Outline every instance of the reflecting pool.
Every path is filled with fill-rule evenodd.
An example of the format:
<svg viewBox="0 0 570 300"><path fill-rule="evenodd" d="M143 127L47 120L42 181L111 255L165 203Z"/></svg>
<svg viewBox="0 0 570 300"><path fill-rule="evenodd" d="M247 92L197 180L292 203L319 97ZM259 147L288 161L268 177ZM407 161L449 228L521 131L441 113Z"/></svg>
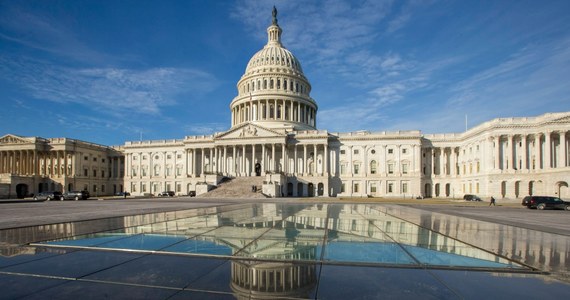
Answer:
<svg viewBox="0 0 570 300"><path fill-rule="evenodd" d="M287 298L304 299L390 298L475 298L482 295L485 284L494 285L497 280L504 286L496 286L493 296L554 296L566 297L570 295L569 284L545 274L522 259L516 260L424 225L416 216L407 217L380 205L352 204L295 204L261 203L225 206L79 222L38 226L1 232L3 254L0 258L0 287L15 287L9 297L58 298L74 297L87 290L96 298L104 297L106 291L115 295L156 299L170 299L200 297L238 299ZM478 281L472 285L466 285L464 281ZM521 285L531 284L536 288L530 289Z"/></svg>

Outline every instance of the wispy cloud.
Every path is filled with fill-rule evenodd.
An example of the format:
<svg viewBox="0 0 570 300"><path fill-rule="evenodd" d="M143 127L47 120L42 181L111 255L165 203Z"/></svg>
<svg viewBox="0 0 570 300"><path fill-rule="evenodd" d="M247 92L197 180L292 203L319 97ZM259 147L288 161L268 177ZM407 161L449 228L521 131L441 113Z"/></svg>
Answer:
<svg viewBox="0 0 570 300"><path fill-rule="evenodd" d="M208 73L198 70L182 68L160 68L138 69L104 68L75 68L59 66L36 60L0 56L0 77L20 86L35 98L62 103L76 103L92 109L100 108L112 112L122 113L126 111L130 113L159 114L161 107L176 104L177 95L191 92L200 94L213 90L219 83L217 79Z"/></svg>
<svg viewBox="0 0 570 300"><path fill-rule="evenodd" d="M76 35L69 26L64 25L61 21L45 15L40 15L28 10L22 10L16 5L9 5L9 3L5 3L0 8L0 38L42 51L57 55L63 58L86 62L102 62L107 61L112 58L92 49L83 43Z"/></svg>
<svg viewBox="0 0 570 300"><path fill-rule="evenodd" d="M184 131L188 133L188 135L209 135L217 132L221 132L227 130L228 128L227 124L225 123L205 123L201 124L196 124L188 125L184 127Z"/></svg>

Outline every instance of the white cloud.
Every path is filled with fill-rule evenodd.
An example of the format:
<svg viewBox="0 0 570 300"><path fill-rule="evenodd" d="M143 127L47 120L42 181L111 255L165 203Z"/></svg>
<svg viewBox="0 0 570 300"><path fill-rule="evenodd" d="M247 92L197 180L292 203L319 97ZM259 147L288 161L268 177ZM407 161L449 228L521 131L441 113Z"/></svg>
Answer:
<svg viewBox="0 0 570 300"><path fill-rule="evenodd" d="M210 135L215 133L224 131L228 129L227 124L223 123L204 123L202 124L194 124L188 125L184 127L184 131L188 133L190 135Z"/></svg>
<svg viewBox="0 0 570 300"><path fill-rule="evenodd" d="M35 98L62 103L76 103L85 106L89 109L100 109L121 114L127 113L159 114L161 107L175 104L178 95L185 93L204 93L213 90L219 83L212 75L199 70L176 68L125 69L117 68L73 68L49 64L41 61L0 56L0 77L21 87Z"/></svg>

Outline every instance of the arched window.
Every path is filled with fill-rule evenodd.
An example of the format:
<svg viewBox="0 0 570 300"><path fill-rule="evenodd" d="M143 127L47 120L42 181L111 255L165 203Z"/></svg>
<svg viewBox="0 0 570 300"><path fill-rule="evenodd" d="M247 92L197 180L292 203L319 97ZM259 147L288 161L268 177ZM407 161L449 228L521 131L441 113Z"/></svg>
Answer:
<svg viewBox="0 0 570 300"><path fill-rule="evenodd" d="M270 108L269 113L269 118L272 119L274 118L274 107L272 103L269 108Z"/></svg>
<svg viewBox="0 0 570 300"><path fill-rule="evenodd" d="M278 105L277 108L277 119L280 119L281 117L281 113L282 105Z"/></svg>
<svg viewBox="0 0 570 300"><path fill-rule="evenodd" d="M274 87L274 80L272 79L270 79L270 89L273 89Z"/></svg>
<svg viewBox="0 0 570 300"><path fill-rule="evenodd" d="M377 172L377 162L374 160L373 159L370 163L370 173L372 174L376 174Z"/></svg>
<svg viewBox="0 0 570 300"><path fill-rule="evenodd" d="M263 81L263 89L267 89L267 81L265 78Z"/></svg>
<svg viewBox="0 0 570 300"><path fill-rule="evenodd" d="M262 119L266 119L267 117L266 109L267 105L266 104L262 104Z"/></svg>

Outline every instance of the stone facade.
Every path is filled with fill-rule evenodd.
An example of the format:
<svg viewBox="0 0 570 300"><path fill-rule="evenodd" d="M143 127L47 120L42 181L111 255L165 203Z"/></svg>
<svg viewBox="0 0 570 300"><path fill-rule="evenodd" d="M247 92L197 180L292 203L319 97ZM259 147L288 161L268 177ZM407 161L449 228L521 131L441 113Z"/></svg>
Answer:
<svg viewBox="0 0 570 300"><path fill-rule="evenodd" d="M347 196L352 197L437 197L460 198L465 194L477 194L483 197L520 198L529 194L544 194L570 197L568 182L570 175L569 148L570 112L550 113L535 117L494 119L462 133L452 134L423 134L419 131L330 133L316 128L318 105L310 96L311 85L303 73L300 61L281 44L281 30L275 17L268 29L268 43L250 59L244 74L237 84L237 96L231 101L231 129L206 136L188 136L180 140L136 141L126 142L124 146L113 148L67 139L24 138L6 134L0 141L1 184L8 185L10 195L14 195L17 183L22 181L32 193L41 190L39 183L47 183L50 189L86 188L92 193L98 190L102 194L125 190L134 195L156 194L166 190L180 195L205 193L225 178L263 176L263 193L275 197ZM112 164L94 165L96 157ZM27 142L14 144L13 139ZM103 178L101 171L112 177Z"/></svg>
<svg viewBox="0 0 570 300"><path fill-rule="evenodd" d="M36 137L24 137L8 134L0 138L0 198L20 198L44 191L58 191L87 190L93 195L107 195L123 190L124 170L124 157L120 148L115 148L67 138L55 138L47 139Z"/></svg>

